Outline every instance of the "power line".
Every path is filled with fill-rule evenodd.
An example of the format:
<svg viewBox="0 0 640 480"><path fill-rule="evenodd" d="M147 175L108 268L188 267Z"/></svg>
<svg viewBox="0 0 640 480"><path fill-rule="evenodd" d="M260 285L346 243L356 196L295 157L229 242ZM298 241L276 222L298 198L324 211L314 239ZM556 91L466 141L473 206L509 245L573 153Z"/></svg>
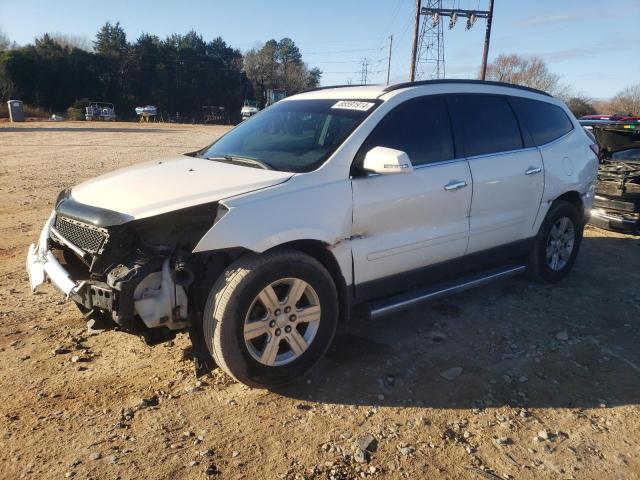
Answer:
<svg viewBox="0 0 640 480"><path fill-rule="evenodd" d="M330 51L308 52L301 52L302 56L311 55L331 54L350 53L358 52L373 51L382 51L385 47L384 44L382 47L374 48L358 49L340 50Z"/></svg>

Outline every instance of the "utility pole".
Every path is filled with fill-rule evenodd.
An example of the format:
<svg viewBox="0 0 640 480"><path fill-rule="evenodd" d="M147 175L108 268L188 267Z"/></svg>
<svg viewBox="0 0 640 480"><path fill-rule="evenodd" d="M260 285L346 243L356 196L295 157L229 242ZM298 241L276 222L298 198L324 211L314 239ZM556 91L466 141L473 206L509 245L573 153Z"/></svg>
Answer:
<svg viewBox="0 0 640 480"><path fill-rule="evenodd" d="M409 79L411 82L415 81L415 74L417 58L418 41L420 25L421 7L421 0L416 0L416 8L414 25L414 29L412 49L410 71Z"/></svg>
<svg viewBox="0 0 640 480"><path fill-rule="evenodd" d="M494 0L489 0L489 8L487 20L486 25L486 29L484 45L483 56L481 71L481 80L485 80L489 48L490 40L491 28L494 4Z"/></svg>
<svg viewBox="0 0 640 480"><path fill-rule="evenodd" d="M391 61L392 53L393 39L393 35L390 35L389 53L388 58L387 80L386 82L388 86L390 82L390 77Z"/></svg>

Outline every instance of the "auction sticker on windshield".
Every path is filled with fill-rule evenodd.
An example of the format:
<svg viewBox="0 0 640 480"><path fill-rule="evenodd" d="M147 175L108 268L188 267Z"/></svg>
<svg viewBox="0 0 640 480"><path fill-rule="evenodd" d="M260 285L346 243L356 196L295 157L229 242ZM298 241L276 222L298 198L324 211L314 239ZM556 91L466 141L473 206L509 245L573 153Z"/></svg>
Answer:
<svg viewBox="0 0 640 480"><path fill-rule="evenodd" d="M371 102L355 101L351 101L343 100L339 101L330 108L335 109L342 109L362 111L367 111L376 104Z"/></svg>

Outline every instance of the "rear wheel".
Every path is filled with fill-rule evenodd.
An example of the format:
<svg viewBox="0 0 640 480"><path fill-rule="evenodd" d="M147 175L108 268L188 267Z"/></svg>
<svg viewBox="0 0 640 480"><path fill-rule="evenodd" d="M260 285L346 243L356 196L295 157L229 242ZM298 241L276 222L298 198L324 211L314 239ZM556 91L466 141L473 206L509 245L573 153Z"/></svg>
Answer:
<svg viewBox="0 0 640 480"><path fill-rule="evenodd" d="M250 386L273 387L287 383L305 374L319 360L329 347L336 330L338 315L338 297L332 278L323 266L310 256L298 252L283 250L261 255L248 255L239 259L226 270L213 287L209 296L203 319L204 334L207 345L217 364L226 372L237 380Z"/></svg>
<svg viewBox="0 0 640 480"><path fill-rule="evenodd" d="M577 256L583 235L584 223L582 216L577 208L571 203L564 201L558 201L553 203L538 233L529 257L528 275L535 280L546 283L554 283L563 279L572 269Z"/></svg>

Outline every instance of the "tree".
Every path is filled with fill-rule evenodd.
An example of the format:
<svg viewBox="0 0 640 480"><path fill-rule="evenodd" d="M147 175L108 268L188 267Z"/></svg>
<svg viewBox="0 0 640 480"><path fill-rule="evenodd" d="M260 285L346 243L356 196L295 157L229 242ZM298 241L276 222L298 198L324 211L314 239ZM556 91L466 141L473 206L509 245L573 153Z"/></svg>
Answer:
<svg viewBox="0 0 640 480"><path fill-rule="evenodd" d="M280 40L277 45L276 52L278 61L285 67L290 64L302 64L302 56L298 48L292 39L287 37Z"/></svg>
<svg viewBox="0 0 640 480"><path fill-rule="evenodd" d="M322 72L318 67L314 67L309 70L307 77L307 83L306 88L309 89L320 87Z"/></svg>
<svg viewBox="0 0 640 480"><path fill-rule="evenodd" d="M52 40L62 47L77 48L86 51L91 51L91 42L87 37L61 33L59 32L55 32L48 34Z"/></svg>
<svg viewBox="0 0 640 480"><path fill-rule="evenodd" d="M487 66L486 79L525 86L556 94L562 92L562 87L559 83L559 76L550 72L545 63L540 57L533 56L525 57L515 54L500 54L496 59Z"/></svg>
<svg viewBox="0 0 640 480"><path fill-rule="evenodd" d="M106 22L104 26L99 30L96 36L96 40L93 42L94 46L94 51L100 54L110 56L116 56L126 52L128 46L125 32L118 21L114 26L110 22Z"/></svg>
<svg viewBox="0 0 640 480"><path fill-rule="evenodd" d="M266 97L266 90L271 89L285 89L289 95L319 86L322 73L318 68L309 69L302 59L302 55L293 40L289 38L283 38L278 42L273 39L266 42L262 47L249 50L244 56L244 70L248 78L252 83L255 91L259 96L259 101L263 101Z"/></svg>
<svg viewBox="0 0 640 480"><path fill-rule="evenodd" d="M609 107L612 113L617 113L627 115L640 116L640 83L638 83L625 88L614 96L609 103Z"/></svg>
<svg viewBox="0 0 640 480"><path fill-rule="evenodd" d="M579 118L586 115L592 115L598 113L597 110L593 104L591 99L584 96L574 95L566 99L565 102L567 106L572 112L576 118Z"/></svg>
<svg viewBox="0 0 640 480"><path fill-rule="evenodd" d="M172 34L163 39L151 34L142 34L132 43L128 42L125 32L119 24L106 23L98 31L91 51L83 50L79 38L60 34L44 34L32 44L0 51L0 96L3 101L17 97L25 102L53 112L65 111L71 106L74 113L79 116L87 100L114 102L119 118L135 117L134 106L157 105L161 111L173 114L179 112L181 117L195 120L200 117L203 106L222 106L232 118L239 115L243 98L265 99L266 88L284 88L291 94L319 85L321 73L318 69L309 70L302 60L299 50L291 39L271 40L243 57L240 51L231 47L220 36L209 40L193 30L184 34Z"/></svg>
<svg viewBox="0 0 640 480"><path fill-rule="evenodd" d="M10 48L11 44L9 37L1 30L0 31L0 52L6 51Z"/></svg>

